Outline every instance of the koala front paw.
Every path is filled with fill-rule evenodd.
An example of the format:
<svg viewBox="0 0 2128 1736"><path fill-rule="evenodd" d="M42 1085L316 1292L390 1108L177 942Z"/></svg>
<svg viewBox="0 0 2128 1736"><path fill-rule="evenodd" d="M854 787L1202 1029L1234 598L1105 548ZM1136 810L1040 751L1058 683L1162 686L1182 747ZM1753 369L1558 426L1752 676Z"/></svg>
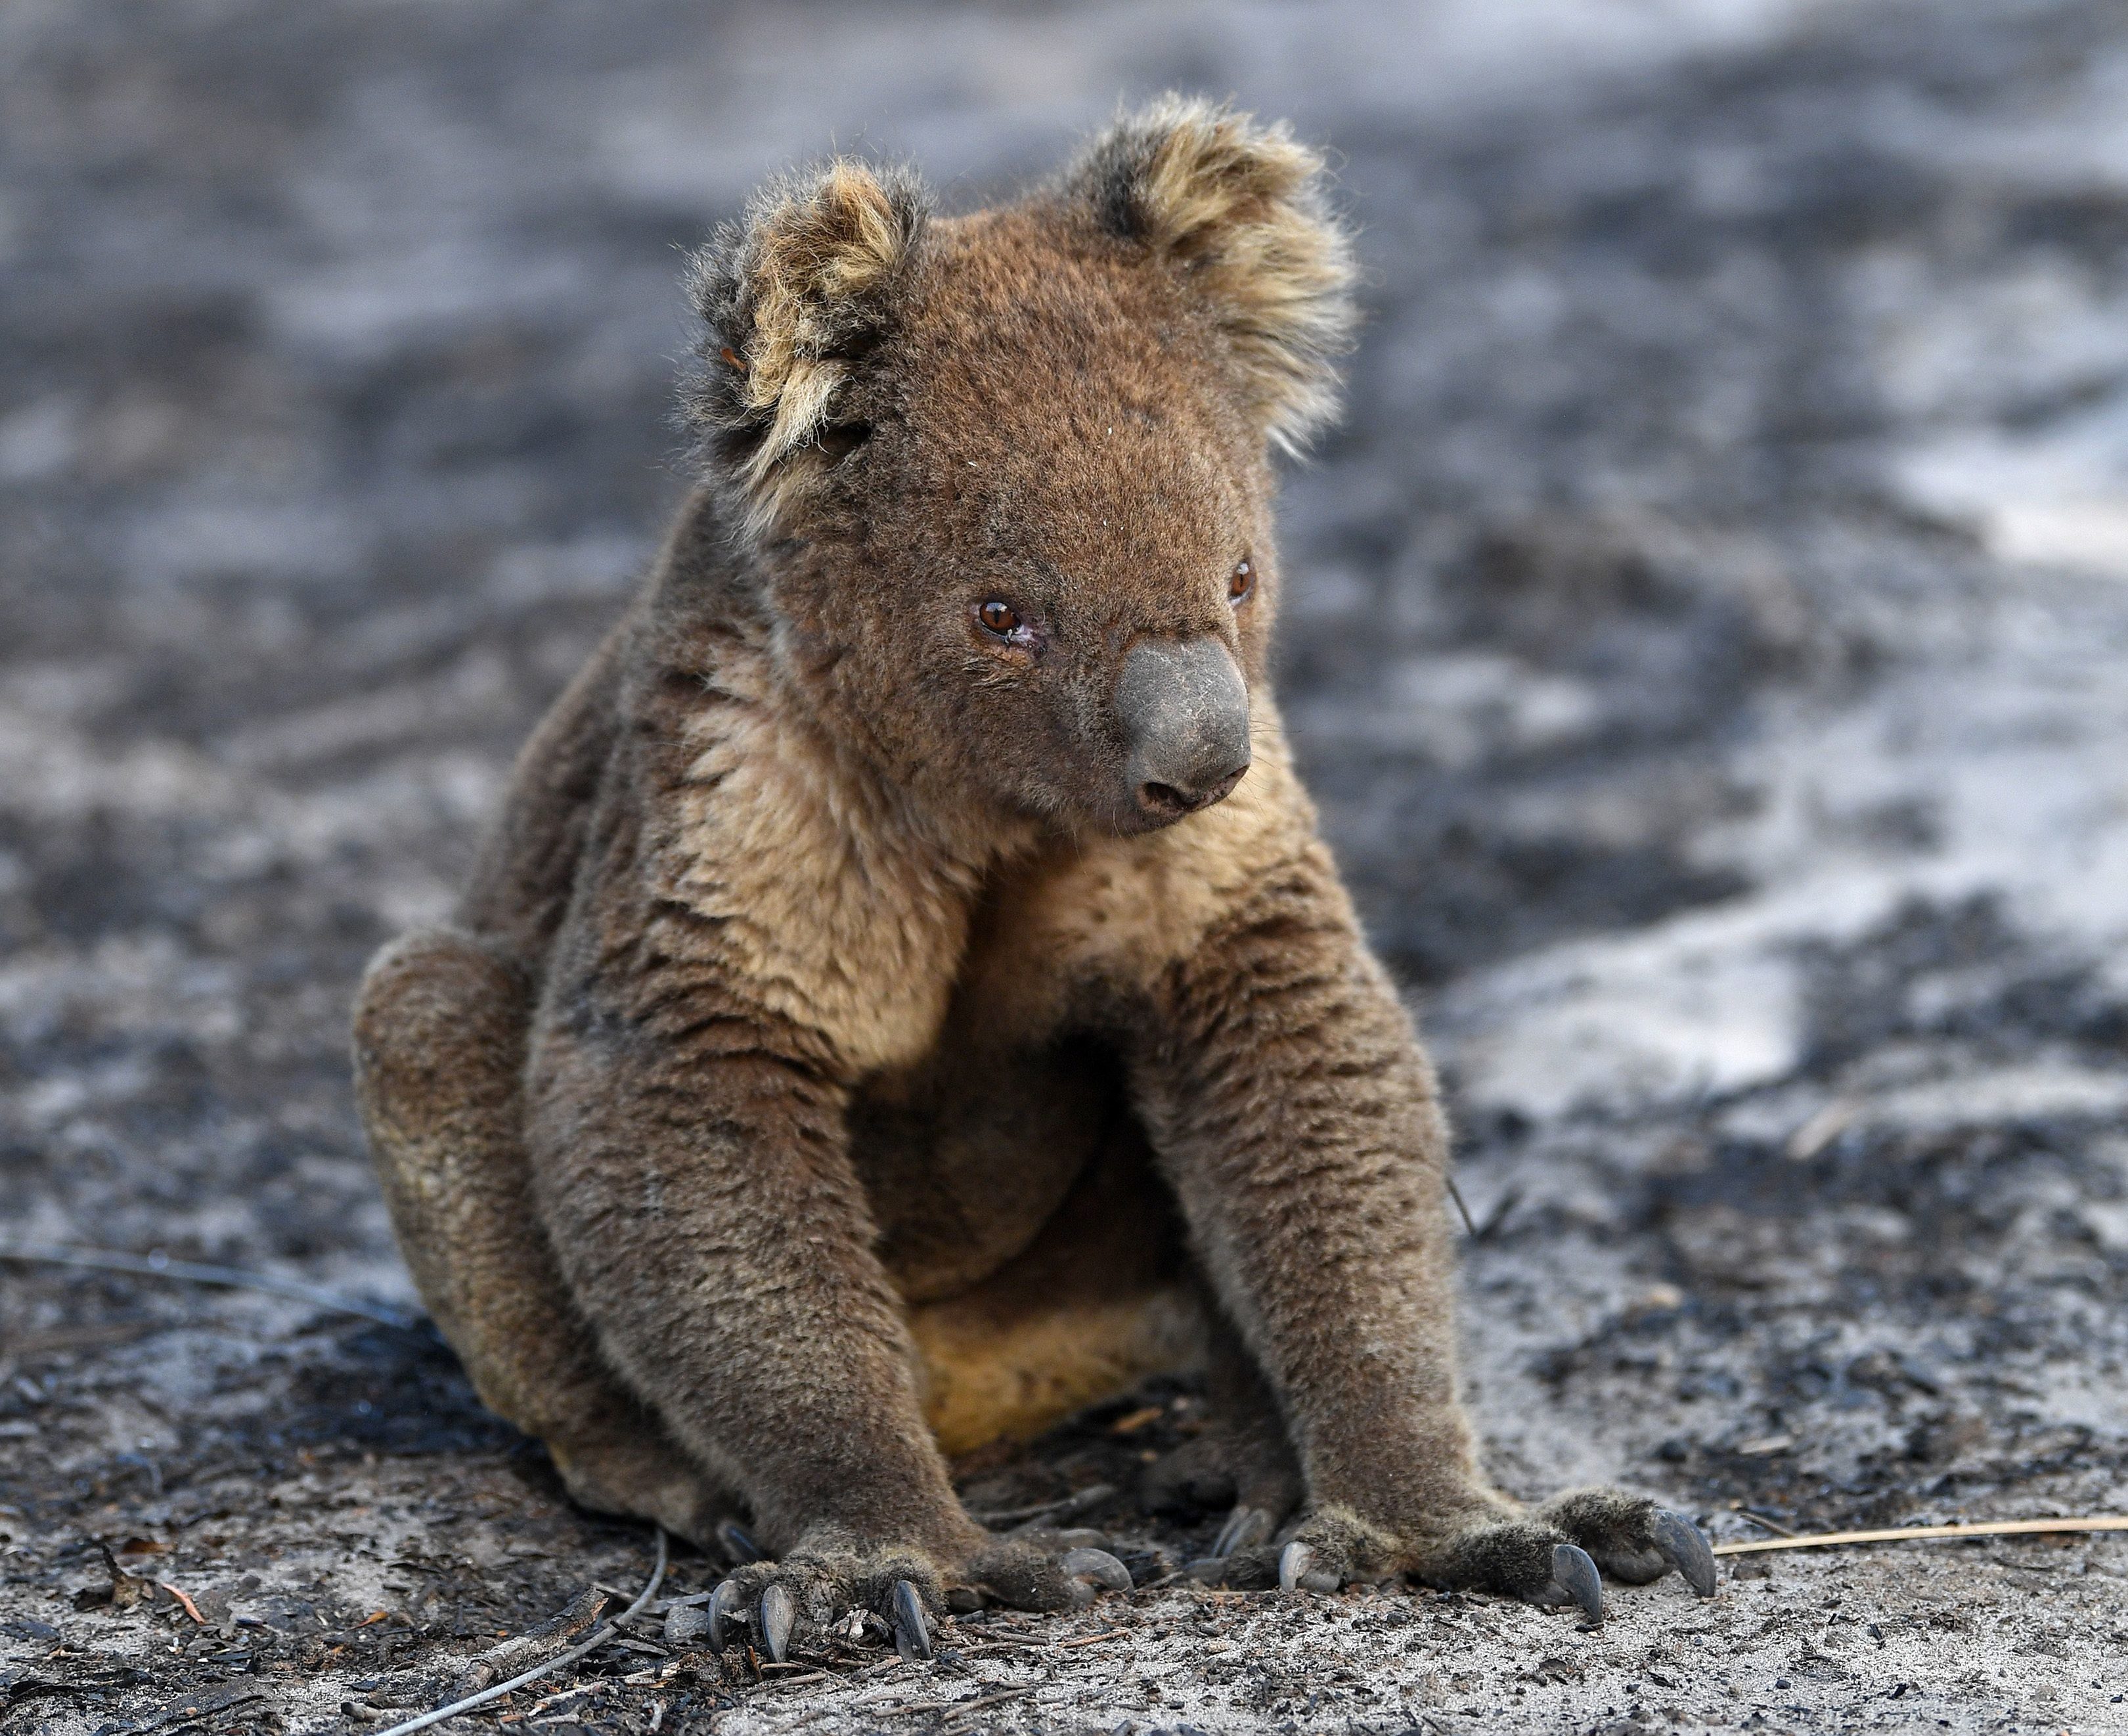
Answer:
<svg viewBox="0 0 2128 1736"><path fill-rule="evenodd" d="M1646 1583L1659 1578L1674 1567L1700 1598L1712 1598L1717 1589L1716 1562L1709 1543L1698 1527L1680 1514L1615 1488L1594 1487L1562 1493L1541 1505L1533 1515L1556 1525L1588 1553L1605 1575L1628 1584Z"/></svg>
<svg viewBox="0 0 2128 1736"><path fill-rule="evenodd" d="M1035 1531L994 1538L980 1548L967 1562L957 1586L1011 1607L1044 1612L1085 1608L1103 1591L1126 1591L1133 1588L1129 1572L1118 1558L1090 1542L1099 1533Z"/></svg>
<svg viewBox="0 0 2128 1736"><path fill-rule="evenodd" d="M1499 1591L1545 1605L1576 1604L1591 1624L1603 1620L1602 1576L1632 1584L1648 1583L1675 1567L1700 1598L1712 1598L1717 1586L1715 1562L1706 1538L1689 1520L1651 1501L1614 1488L1596 1487L1562 1493L1523 1515L1486 1520L1449 1533L1423 1551L1413 1571L1434 1583Z"/></svg>
<svg viewBox="0 0 2128 1736"><path fill-rule="evenodd" d="M786 1662L794 1632L824 1632L857 1611L870 1612L885 1624L903 1657L929 1658L932 1652L926 1610L941 1611L944 1605L943 1579L931 1557L919 1550L889 1548L866 1551L844 1547L809 1547L802 1543L781 1561L753 1561L739 1566L715 1587L707 1608L704 1638L720 1654L737 1630L752 1627L752 1643L773 1662Z"/></svg>
<svg viewBox="0 0 2128 1736"><path fill-rule="evenodd" d="M1239 1529L1242 1534L1225 1556L1221 1581L1235 1588L1330 1592L1355 1583L1372 1583L1396 1577L1404 1567L1410 1552L1395 1536L1342 1508L1322 1506L1303 1515L1274 1541L1266 1536L1266 1527L1259 1523L1244 1524L1245 1515L1238 1511L1221 1536L1223 1544ZM1249 1514L1247 1520L1261 1520L1261 1514Z"/></svg>
<svg viewBox="0 0 2128 1736"><path fill-rule="evenodd" d="M927 1659L932 1656L931 1618L943 1614L955 1592L1032 1610L1052 1611L1085 1607L1103 1591L1129 1590L1129 1572L1113 1554L1062 1535L987 1538L948 1568L919 1549L886 1547L866 1551L847 1547L800 1545L780 1562L753 1562L739 1567L715 1589L706 1611L705 1638L720 1653L737 1629L750 1626L757 1645L774 1662L786 1662L794 1632L824 1632L858 1611L879 1618L905 1659Z"/></svg>
<svg viewBox="0 0 2128 1736"><path fill-rule="evenodd" d="M1223 1564L1223 1582L1235 1586L1326 1591L1403 1575L1446 1587L1492 1591L1548 1606L1575 1605L1591 1624L1603 1620L1602 1577L1633 1584L1649 1582L1676 1568L1701 1598L1716 1595L1716 1563L1706 1538L1689 1520L1647 1499L1610 1488L1590 1488L1561 1495L1524 1515L1494 1507L1475 1507L1462 1524L1437 1529L1425 1541L1406 1541L1339 1508L1323 1508L1305 1515L1276 1542L1236 1548Z"/></svg>

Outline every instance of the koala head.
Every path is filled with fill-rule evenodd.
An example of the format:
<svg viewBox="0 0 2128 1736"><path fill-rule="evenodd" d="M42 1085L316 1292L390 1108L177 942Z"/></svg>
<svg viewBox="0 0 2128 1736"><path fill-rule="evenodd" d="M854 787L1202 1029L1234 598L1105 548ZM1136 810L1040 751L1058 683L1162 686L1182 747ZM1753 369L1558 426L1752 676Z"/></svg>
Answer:
<svg viewBox="0 0 2128 1736"><path fill-rule="evenodd" d="M1142 832L1222 798L1248 768L1250 689L1261 680L1278 578L1271 526L1271 448L1295 449L1334 409L1334 364L1351 326L1350 242L1323 200L1321 159L1289 136L1217 107L1170 98L1103 134L1061 178L1011 206L942 218L913 174L843 161L766 193L695 260L691 288L707 330L686 401L708 468L758 571L786 665L819 711L935 800L1037 819L1071 831Z"/></svg>

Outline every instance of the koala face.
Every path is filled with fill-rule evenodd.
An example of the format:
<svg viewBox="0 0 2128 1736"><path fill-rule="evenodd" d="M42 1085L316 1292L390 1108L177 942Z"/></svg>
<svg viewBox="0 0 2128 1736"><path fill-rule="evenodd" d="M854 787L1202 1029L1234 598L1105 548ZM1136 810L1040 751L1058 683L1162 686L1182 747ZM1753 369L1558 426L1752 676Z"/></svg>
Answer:
<svg viewBox="0 0 2128 1736"><path fill-rule="evenodd" d="M960 748L963 778L986 799L1074 827L1133 832L1171 822L1228 793L1249 765L1248 683L1261 670L1271 601L1266 468L1261 444L1224 395L1214 346L1166 276L1051 207L938 226L905 322L848 396L870 434L834 466L838 566L867 573L862 637L881 649L873 670L881 692L935 720L934 735Z"/></svg>
<svg viewBox="0 0 2128 1736"><path fill-rule="evenodd" d="M697 267L696 296L712 330L693 402L712 467L734 481L795 668L819 699L935 792L1079 832L1137 833L1172 823L1223 797L1248 770L1250 687L1261 679L1276 587L1269 446L1292 444L1328 411L1328 367L1349 324L1347 244L1315 195L1315 159L1280 135L1247 131L1221 111L1181 104L1112 135L1062 182L1013 207L954 219L933 218L913 182L839 163L802 190L774 194Z"/></svg>

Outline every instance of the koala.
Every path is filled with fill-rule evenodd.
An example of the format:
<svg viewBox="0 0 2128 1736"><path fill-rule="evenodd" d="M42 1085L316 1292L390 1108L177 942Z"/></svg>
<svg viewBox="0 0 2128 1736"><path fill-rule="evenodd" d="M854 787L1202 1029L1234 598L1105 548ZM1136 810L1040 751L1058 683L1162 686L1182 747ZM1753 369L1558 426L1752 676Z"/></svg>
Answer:
<svg viewBox="0 0 2128 1736"><path fill-rule="evenodd" d="M1266 669L1283 578L1273 529L1275 464L1328 420L1354 321L1352 250L1311 150L1229 109L1171 98L1115 123L1054 180L999 208L939 216L913 172L843 160L768 188L691 263L701 345L682 396L701 471L642 594L531 737L454 920L390 944L368 970L354 1020L358 1096L397 1234L420 1293L489 1406L544 1443L574 1498L714 1546L743 1517L758 1547L717 1589L709 1637L743 1623L781 1659L794 1630L875 1611L920 1653L938 1612L982 1600L1056 1610L1129 1581L1115 1558L1071 1534L991 1534L957 1500L948 1457L1036 1430L1157 1370L1203 1369L1218 1425L1154 1477L1156 1495L1233 1508L1216 1553L1231 1583L1327 1590L1401 1576L1602 1612L1599 1573L1645 1582L1674 1567L1712 1596L1713 1559L1689 1521L1615 1489L1579 1490L1526 1509L1486 1481L1457 1389L1443 1109L1409 1018L1363 937L1290 754Z"/></svg>

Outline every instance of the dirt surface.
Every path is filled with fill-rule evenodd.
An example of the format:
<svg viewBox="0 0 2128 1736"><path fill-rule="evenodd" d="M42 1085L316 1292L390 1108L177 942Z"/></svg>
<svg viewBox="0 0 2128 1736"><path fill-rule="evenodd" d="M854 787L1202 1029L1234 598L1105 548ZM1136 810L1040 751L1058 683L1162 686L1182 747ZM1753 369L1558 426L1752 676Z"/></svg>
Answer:
<svg viewBox="0 0 2128 1736"><path fill-rule="evenodd" d="M1487 1229L1465 1269L1470 1386L1497 1474L1521 1494L1616 1477L1703 1516L1718 1540L1834 1526L2128 1509L2128 17L2108 0L1909 5L1692 0L1013 8L16 0L0 23L0 1233L235 1264L409 1303L361 1148L344 1059L349 994L370 949L445 906L518 741L620 603L682 486L667 411L681 327L677 258L765 172L833 141L918 157L955 204L1049 161L1122 95L1176 84L1237 95L1337 147L1369 275L1350 421L1289 489L1284 692L1333 841L1445 1063L1460 1114L1461 1187ZM66 1733L367 1730L437 1703L488 1648L644 1583L651 1539L568 1508L541 1453L483 1414L434 1336L241 1291L21 1265L0 1267L0 1730ZM2128 1730L2128 1539L1735 1558L1718 1600L1622 1588L1600 1631L1508 1603L1418 1591L1278 1598L1168 1582L1065 1620L960 1619L932 1665L837 1642L780 1672L638 1637L457 1728L677 1731ZM1151 1579L1211 1534L1138 1514L1133 1479L1202 1414L1172 1386L1138 1393L963 1480L973 1506L1010 1514L1107 1483L1085 1509ZM683 1552L668 1589L699 1592L716 1570Z"/></svg>

